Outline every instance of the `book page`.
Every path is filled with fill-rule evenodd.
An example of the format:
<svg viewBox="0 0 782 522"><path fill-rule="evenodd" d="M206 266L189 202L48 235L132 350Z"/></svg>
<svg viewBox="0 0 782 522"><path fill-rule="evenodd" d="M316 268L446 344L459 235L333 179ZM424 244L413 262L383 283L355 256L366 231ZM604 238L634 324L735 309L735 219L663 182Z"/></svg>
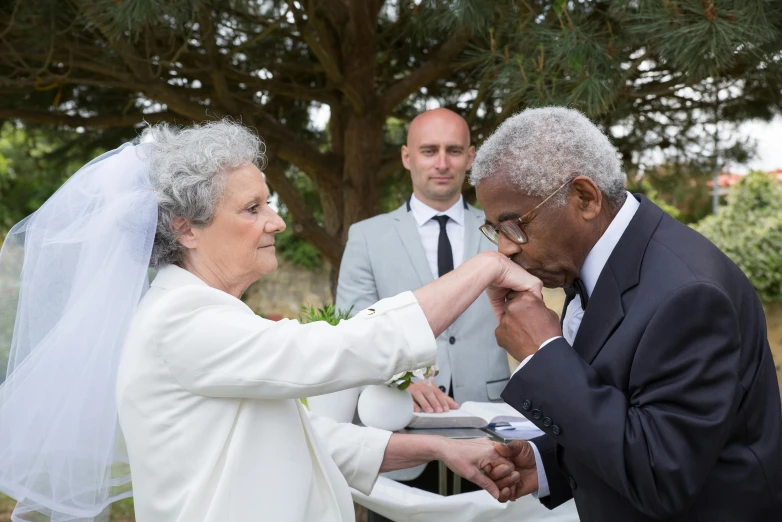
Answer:
<svg viewBox="0 0 782 522"><path fill-rule="evenodd" d="M478 428L486 426L487 422L480 417L473 415L461 408L441 413L434 413L416 412L407 427L410 428L467 428L474 427Z"/></svg>
<svg viewBox="0 0 782 522"><path fill-rule="evenodd" d="M486 423L499 422L512 422L517 421L519 422L526 421L526 418L519 412L504 402L499 403L475 402L469 401L462 404L459 411L482 418Z"/></svg>

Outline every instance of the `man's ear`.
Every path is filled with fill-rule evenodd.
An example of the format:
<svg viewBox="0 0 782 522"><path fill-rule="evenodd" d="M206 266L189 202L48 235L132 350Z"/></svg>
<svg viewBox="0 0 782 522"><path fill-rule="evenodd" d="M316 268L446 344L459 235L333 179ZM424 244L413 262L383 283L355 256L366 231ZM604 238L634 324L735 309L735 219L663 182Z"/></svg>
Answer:
<svg viewBox="0 0 782 522"><path fill-rule="evenodd" d="M193 231L189 221L186 218L176 217L172 221L170 227L172 231L178 234L178 242L188 249L196 248L197 244L197 238Z"/></svg>
<svg viewBox="0 0 782 522"><path fill-rule="evenodd" d="M470 170L474 161L476 153L475 147L474 146L470 146L468 150L468 160L466 170Z"/></svg>
<svg viewBox="0 0 782 522"><path fill-rule="evenodd" d="M403 165L405 169L410 170L410 165L409 150L407 146L406 145L402 145L401 150L401 157Z"/></svg>
<svg viewBox="0 0 782 522"><path fill-rule="evenodd" d="M585 176L577 176L571 184L571 194L575 194L579 212L585 221L590 221L596 218L600 213L604 202L602 193L593 180Z"/></svg>

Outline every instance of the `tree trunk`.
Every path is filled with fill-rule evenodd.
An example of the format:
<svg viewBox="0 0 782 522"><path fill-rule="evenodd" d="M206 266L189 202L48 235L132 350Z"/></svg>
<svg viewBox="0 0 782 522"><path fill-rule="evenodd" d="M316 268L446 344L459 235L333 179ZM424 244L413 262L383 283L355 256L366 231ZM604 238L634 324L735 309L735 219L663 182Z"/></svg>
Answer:
<svg viewBox="0 0 782 522"><path fill-rule="evenodd" d="M384 119L378 110L359 116L354 114L347 123L345 134L345 152L343 178L343 189L342 244L346 242L348 229L351 224L376 215L379 209L379 190L377 177L381 162L381 156Z"/></svg>

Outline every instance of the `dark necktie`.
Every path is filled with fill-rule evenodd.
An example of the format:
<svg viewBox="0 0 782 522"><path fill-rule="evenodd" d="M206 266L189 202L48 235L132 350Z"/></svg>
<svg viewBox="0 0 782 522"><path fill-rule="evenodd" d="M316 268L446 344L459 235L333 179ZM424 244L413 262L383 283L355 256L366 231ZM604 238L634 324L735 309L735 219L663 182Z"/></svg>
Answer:
<svg viewBox="0 0 782 522"><path fill-rule="evenodd" d="M438 244L438 278L453 270L453 256L451 244L446 232L446 225L449 219L448 215L442 215L431 218L438 222L440 226L440 230Z"/></svg>
<svg viewBox="0 0 782 522"><path fill-rule="evenodd" d="M564 326L564 321L568 306L572 302L576 295L579 295L582 309L585 311L588 303L588 295L585 287L583 281L577 278L573 281L572 285L564 289L566 297L563 309L561 314L560 325L562 329Z"/></svg>

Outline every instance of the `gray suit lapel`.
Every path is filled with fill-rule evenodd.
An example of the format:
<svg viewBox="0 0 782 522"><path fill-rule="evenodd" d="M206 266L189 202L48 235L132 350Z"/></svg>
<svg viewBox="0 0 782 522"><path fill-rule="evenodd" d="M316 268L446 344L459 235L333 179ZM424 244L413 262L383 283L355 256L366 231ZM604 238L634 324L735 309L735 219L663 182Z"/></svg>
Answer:
<svg viewBox="0 0 782 522"><path fill-rule="evenodd" d="M400 237L403 245L418 276L421 281L421 287L433 281L434 279L425 254L416 222L411 212L408 212L405 205L404 205L392 213L396 230Z"/></svg>
<svg viewBox="0 0 782 522"><path fill-rule="evenodd" d="M480 242L482 235L479 228L484 222L483 213L477 209L469 205L465 212L465 232L464 245L463 262L478 254L480 246Z"/></svg>

